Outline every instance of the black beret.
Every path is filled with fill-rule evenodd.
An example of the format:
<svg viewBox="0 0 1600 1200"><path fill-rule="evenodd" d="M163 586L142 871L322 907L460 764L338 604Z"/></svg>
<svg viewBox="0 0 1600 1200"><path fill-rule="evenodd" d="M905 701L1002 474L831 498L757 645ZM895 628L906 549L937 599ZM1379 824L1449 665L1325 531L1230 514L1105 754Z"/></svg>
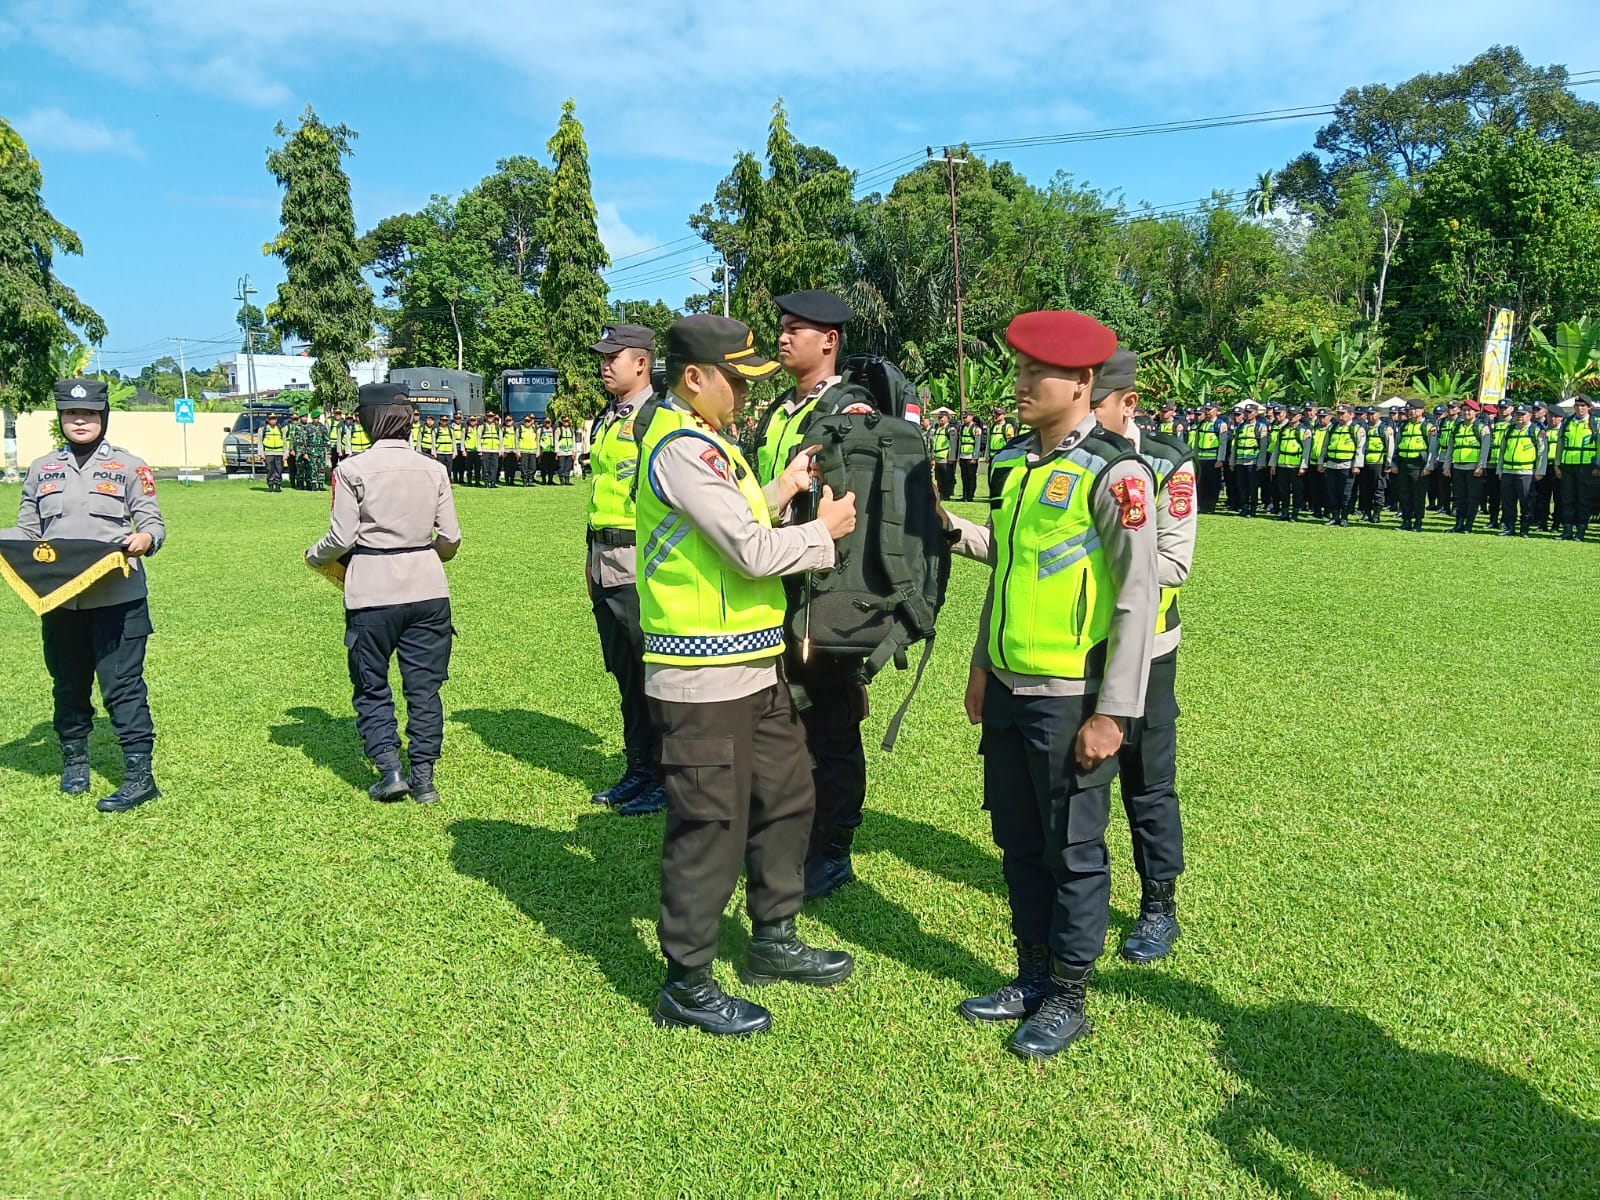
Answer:
<svg viewBox="0 0 1600 1200"><path fill-rule="evenodd" d="M604 326L600 339L590 347L592 351L605 355L613 354L623 349L653 350L655 338L654 331L648 327L635 324L620 324Z"/></svg>
<svg viewBox="0 0 1600 1200"><path fill-rule="evenodd" d="M407 405L411 402L406 385L398 383L374 383L360 386L358 394L358 407L373 407L397 405Z"/></svg>
<svg viewBox="0 0 1600 1200"><path fill-rule="evenodd" d="M714 364L730 368L746 379L765 379L780 369L778 362L764 359L755 348L753 332L742 322L713 314L697 314L677 320L668 330L666 356L669 363Z"/></svg>
<svg viewBox="0 0 1600 1200"><path fill-rule="evenodd" d="M857 318L855 311L845 302L830 292L819 290L804 290L775 297L774 301L780 312L819 325L831 327L841 327Z"/></svg>
<svg viewBox="0 0 1600 1200"><path fill-rule="evenodd" d="M1118 348L1095 371L1093 386L1093 396L1102 397L1117 391L1134 387L1137 364L1137 356L1133 351Z"/></svg>
<svg viewBox="0 0 1600 1200"><path fill-rule="evenodd" d="M54 397L57 410L79 409L93 411L106 411L109 407L109 386L103 381L81 377L57 381L54 385Z"/></svg>

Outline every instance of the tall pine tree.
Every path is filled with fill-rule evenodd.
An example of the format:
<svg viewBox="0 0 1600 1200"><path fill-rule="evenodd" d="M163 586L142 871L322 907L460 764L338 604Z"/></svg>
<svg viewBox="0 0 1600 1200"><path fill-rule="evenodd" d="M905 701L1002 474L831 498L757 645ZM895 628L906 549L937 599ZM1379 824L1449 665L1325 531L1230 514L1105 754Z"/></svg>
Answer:
<svg viewBox="0 0 1600 1200"><path fill-rule="evenodd" d="M575 102L570 98L565 102L558 128L546 147L556 164L549 191L545 267L539 291L548 342L548 363L559 371L558 396L574 407L574 415L589 415L598 410L603 399L594 355L589 350L602 326L613 319L606 300L607 288L600 272L611 263L599 236L583 130L575 115Z"/></svg>
<svg viewBox="0 0 1600 1200"><path fill-rule="evenodd" d="M53 380L52 355L59 357L63 345L76 342L72 327L78 327L92 341L98 343L107 335L103 319L55 276L51 266L55 253L82 254L82 246L77 234L51 216L41 199L42 171L21 136L4 119L0 119L0 407L3 411L5 480L14 483L18 473L15 413L32 408L49 396Z"/></svg>
<svg viewBox="0 0 1600 1200"><path fill-rule="evenodd" d="M341 164L357 134L343 125L325 126L308 105L292 135L281 122L274 132L285 144L268 155L266 166L284 190L279 236L264 249L282 259L287 272L276 301L267 307L267 317L275 326L306 341L317 361L311 372L316 404L325 410L354 408L356 388L349 374L350 363L360 360L372 331L374 312L372 294L362 277L348 179Z"/></svg>

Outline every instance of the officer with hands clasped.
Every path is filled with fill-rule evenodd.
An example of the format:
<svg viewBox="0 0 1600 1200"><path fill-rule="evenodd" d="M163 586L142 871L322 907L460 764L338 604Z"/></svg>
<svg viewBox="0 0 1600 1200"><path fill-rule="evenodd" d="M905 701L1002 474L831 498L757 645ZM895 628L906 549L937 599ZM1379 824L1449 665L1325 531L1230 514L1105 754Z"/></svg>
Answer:
<svg viewBox="0 0 1600 1200"><path fill-rule="evenodd" d="M602 380L613 402L593 424L590 461L594 479L589 503L587 581L604 663L619 687L627 768L615 785L593 796L594 803L609 805L628 816L657 812L666 806L666 794L651 770L657 745L644 692L643 640L636 583L635 483L638 459L638 417L650 395L654 332L644 325L623 324L606 327L591 349L600 356Z"/></svg>
<svg viewBox="0 0 1600 1200"><path fill-rule="evenodd" d="M109 417L108 386L99 380L76 378L54 384L55 404L67 445L31 463L24 481L16 528L27 538L96 541L125 553L132 570L104 573L77 594L41 615L44 657L53 682L54 726L63 753L62 792L84 794L90 787L88 743L93 721L92 690L95 677L125 759L125 779L119 789L96 803L100 812L124 812L160 795L151 770L154 735L143 668L150 622L145 574L138 560L154 555L166 540L153 474L143 460L106 440Z"/></svg>
<svg viewBox="0 0 1600 1200"><path fill-rule="evenodd" d="M442 564L455 556L462 538L453 502L447 463L410 448L407 440L412 411L404 385L386 383L361 386L357 417L373 441L370 449L343 462L337 468L329 534L306 552L306 560L314 569L345 561L346 644L358 733L381 778L368 789L373 799L388 803L410 794L421 804L439 799L432 777L443 736L443 712L439 692L448 674L453 632L448 586ZM406 704L410 779L400 773L399 741L389 676L391 656L398 656Z"/></svg>
<svg viewBox="0 0 1600 1200"><path fill-rule="evenodd" d="M1081 312L1032 312L1015 318L1005 336L1015 353L1019 418L1035 431L1003 452L992 468L1005 473L989 526L983 528L947 514L956 553L986 561L993 567L966 693L967 718L983 727L984 801L1002 857L1019 960L1018 976L994 993L962 1002L960 1013L973 1021L1025 1019L1010 1044L1015 1054L1048 1059L1088 1031L1084 1010L1086 985L1104 945L1109 919L1110 870L1106 842L1110 789L1130 724L1143 715L1159 604L1154 476L1129 442L1100 428L1091 409L1104 369L1118 347L1115 333Z"/></svg>
<svg viewBox="0 0 1600 1200"><path fill-rule="evenodd" d="M753 985L781 980L824 986L844 981L854 967L849 954L819 950L799 940L794 919L802 904L802 867L815 801L806 746L780 667L786 599L779 575L834 566L834 542L855 527L854 497L823 490L816 521L775 529L774 520L810 482L811 447L806 447L765 490L737 446L724 435L752 380L770 377L779 365L759 356L749 327L724 317L698 314L675 322L667 337L666 385L639 440L639 483L636 502L637 576L644 643L645 691L660 740L659 763L669 799L661 866L660 942L668 974L652 1017L658 1025L694 1028L713 1034L749 1035L771 1027L767 1009L723 993L712 972L723 914L744 865L752 932L744 978Z"/></svg>

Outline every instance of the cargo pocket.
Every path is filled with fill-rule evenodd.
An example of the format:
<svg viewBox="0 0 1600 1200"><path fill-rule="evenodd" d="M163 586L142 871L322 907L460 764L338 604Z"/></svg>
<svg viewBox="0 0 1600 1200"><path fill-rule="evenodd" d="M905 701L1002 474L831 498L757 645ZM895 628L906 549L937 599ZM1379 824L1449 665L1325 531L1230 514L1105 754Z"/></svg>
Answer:
<svg viewBox="0 0 1600 1200"><path fill-rule="evenodd" d="M717 737L669 736L662 740L660 753L663 781L672 815L684 821L731 822L735 816L738 800L734 765L735 743L731 736Z"/></svg>
<svg viewBox="0 0 1600 1200"><path fill-rule="evenodd" d="M154 632L147 605L143 604L135 604L124 613L122 634L124 639L147 638Z"/></svg>

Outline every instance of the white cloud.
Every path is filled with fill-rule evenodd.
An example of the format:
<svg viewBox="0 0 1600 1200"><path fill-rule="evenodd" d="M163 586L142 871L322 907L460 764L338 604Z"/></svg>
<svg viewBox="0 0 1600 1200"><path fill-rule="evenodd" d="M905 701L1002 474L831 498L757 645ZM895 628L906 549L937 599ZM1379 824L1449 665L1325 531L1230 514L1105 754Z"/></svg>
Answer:
<svg viewBox="0 0 1600 1200"><path fill-rule="evenodd" d="M659 244L659 239L639 233L628 226L621 216L616 202L597 201L597 227L600 238L612 260L627 257Z"/></svg>
<svg viewBox="0 0 1600 1200"><path fill-rule="evenodd" d="M112 129L101 121L76 117L59 108L35 108L16 117L12 123L32 148L85 153L108 153L141 158L144 154L130 131Z"/></svg>

